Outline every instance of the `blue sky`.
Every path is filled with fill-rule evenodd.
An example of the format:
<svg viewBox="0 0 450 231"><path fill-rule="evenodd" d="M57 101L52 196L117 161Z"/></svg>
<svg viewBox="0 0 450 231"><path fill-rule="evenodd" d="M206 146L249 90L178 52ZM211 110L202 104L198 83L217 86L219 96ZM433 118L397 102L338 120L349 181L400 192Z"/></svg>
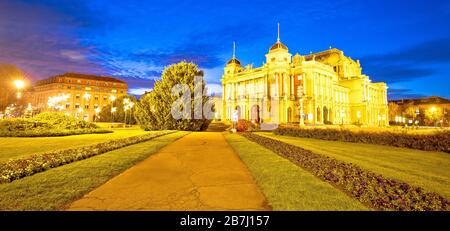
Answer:
<svg viewBox="0 0 450 231"><path fill-rule="evenodd" d="M129 82L130 93L139 93L153 86L153 81L159 77L164 66L182 60L189 60L197 63L205 70L207 83L219 84L224 64L231 57L233 40L237 42L237 56L243 64L253 64L258 67L263 61L268 49L276 40L276 23L281 23L281 40L288 46L291 53L307 54L327 49L331 46L343 50L345 54L361 61L363 71L374 81L388 82L390 98L407 98L434 95L450 98L450 1L359 1L355 0L319 1L201 1L80 0L76 1L52 0L0 0L0 63L12 63L24 70L32 79L40 79L70 71L119 77Z"/></svg>

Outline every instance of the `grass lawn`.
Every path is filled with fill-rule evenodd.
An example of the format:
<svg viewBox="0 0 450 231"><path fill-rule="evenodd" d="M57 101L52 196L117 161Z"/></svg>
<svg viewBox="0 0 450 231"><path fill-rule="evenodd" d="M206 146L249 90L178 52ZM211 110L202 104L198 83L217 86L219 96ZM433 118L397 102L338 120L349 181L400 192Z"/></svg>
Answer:
<svg viewBox="0 0 450 231"><path fill-rule="evenodd" d="M95 156L87 159L52 169L8 183L0 184L0 210L57 210L62 209L73 201L80 198L86 193L103 184L111 178L119 174L134 165L140 161L145 159L166 145L189 133L187 132L177 132L171 134L156 138L152 140Z"/></svg>
<svg viewBox="0 0 450 231"><path fill-rule="evenodd" d="M419 150L369 144L342 142L284 136L280 136L267 132L261 132L257 134L276 139L290 144L299 146L315 153L335 158L347 162L353 163L363 168L382 175L388 178L400 180L410 184L422 187L427 190L436 192L447 198L450 198L450 157L449 153L424 151Z"/></svg>
<svg viewBox="0 0 450 231"><path fill-rule="evenodd" d="M38 153L84 146L103 142L107 140L122 138L150 133L137 127L132 127L130 128L123 128L111 129L115 133L99 134L92 134L57 137L38 137L26 138L4 137L0 137L0 162L4 162L10 159Z"/></svg>
<svg viewBox="0 0 450 231"><path fill-rule="evenodd" d="M331 185L319 179L292 163L288 160L257 144L248 140L240 135L230 134L225 136L229 143L247 166L252 174L274 210L369 210L356 200L348 196Z"/></svg>

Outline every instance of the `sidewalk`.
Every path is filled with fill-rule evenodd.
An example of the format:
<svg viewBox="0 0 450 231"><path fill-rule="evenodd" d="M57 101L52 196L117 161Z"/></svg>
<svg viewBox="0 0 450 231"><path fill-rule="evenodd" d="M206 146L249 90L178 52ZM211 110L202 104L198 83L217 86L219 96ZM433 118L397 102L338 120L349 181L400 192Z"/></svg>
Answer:
<svg viewBox="0 0 450 231"><path fill-rule="evenodd" d="M221 133L215 132L194 132L163 148L159 152L109 181L72 204L68 210L266 210L270 209L266 204L265 197L258 188L246 167L228 144Z"/></svg>

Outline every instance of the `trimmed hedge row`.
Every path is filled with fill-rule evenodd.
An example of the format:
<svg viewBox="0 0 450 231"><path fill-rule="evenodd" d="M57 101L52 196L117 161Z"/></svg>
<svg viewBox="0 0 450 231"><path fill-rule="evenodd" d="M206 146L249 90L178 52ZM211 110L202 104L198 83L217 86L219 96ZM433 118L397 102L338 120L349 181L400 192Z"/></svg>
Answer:
<svg viewBox="0 0 450 231"><path fill-rule="evenodd" d="M440 131L433 134L416 134L396 133L387 131L379 132L374 132L360 131L356 132L345 129L317 128L307 128L279 127L273 131L274 134L292 136L296 137L311 138L327 140L338 141L387 145L391 146L416 149L428 151L440 151L450 153L450 131Z"/></svg>
<svg viewBox="0 0 450 231"><path fill-rule="evenodd" d="M48 169L56 167L84 159L128 146L142 142L148 141L157 137L173 133L173 131L161 131L155 133L131 137L113 140L93 145L82 147L52 152L41 154L37 154L18 159L11 160L4 163L0 163L0 183L5 183L9 182L44 171Z"/></svg>
<svg viewBox="0 0 450 231"><path fill-rule="evenodd" d="M353 164L337 160L329 157L316 154L308 150L273 139L249 133L241 134L248 139L257 143L287 159L325 181L331 184L370 207L379 210L395 210L404 211L417 210L434 211L439 210L450 211L450 202L446 199L438 194L433 192L425 192L422 188L409 185L409 184L395 180L388 179L378 174L364 170Z"/></svg>
<svg viewBox="0 0 450 231"><path fill-rule="evenodd" d="M110 133L114 132L109 130L103 129L79 129L75 130L40 130L18 131L0 131L0 137L46 137L67 136L75 135L90 134L99 134Z"/></svg>

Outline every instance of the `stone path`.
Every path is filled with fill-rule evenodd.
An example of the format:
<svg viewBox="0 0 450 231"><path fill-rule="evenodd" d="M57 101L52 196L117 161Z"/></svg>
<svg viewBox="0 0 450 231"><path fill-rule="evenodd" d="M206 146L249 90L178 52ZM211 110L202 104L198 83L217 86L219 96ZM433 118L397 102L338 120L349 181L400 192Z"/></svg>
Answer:
<svg viewBox="0 0 450 231"><path fill-rule="evenodd" d="M71 204L68 210L266 210L270 209L267 205L265 197L258 188L247 168L233 151L221 133L215 132L194 132L166 146L154 155L138 164L86 195L81 199Z"/></svg>

